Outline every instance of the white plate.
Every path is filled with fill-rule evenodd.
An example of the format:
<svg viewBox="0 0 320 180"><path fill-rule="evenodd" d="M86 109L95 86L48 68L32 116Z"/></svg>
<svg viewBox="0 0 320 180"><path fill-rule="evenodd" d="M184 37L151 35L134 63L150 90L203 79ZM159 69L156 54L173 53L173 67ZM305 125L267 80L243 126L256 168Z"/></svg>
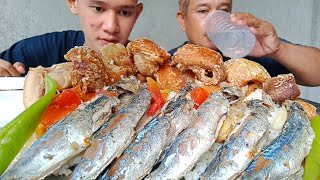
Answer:
<svg viewBox="0 0 320 180"><path fill-rule="evenodd" d="M0 77L0 127L2 127L19 115L25 109L23 103L23 93L24 77Z"/></svg>
<svg viewBox="0 0 320 180"><path fill-rule="evenodd" d="M25 109L23 103L23 90L17 90L13 91L0 91L0 107L1 111L0 116L0 127L2 127L12 120L21 113Z"/></svg>
<svg viewBox="0 0 320 180"><path fill-rule="evenodd" d="M24 82L25 78L23 77L0 77L0 91L5 90L22 90L24 85Z"/></svg>

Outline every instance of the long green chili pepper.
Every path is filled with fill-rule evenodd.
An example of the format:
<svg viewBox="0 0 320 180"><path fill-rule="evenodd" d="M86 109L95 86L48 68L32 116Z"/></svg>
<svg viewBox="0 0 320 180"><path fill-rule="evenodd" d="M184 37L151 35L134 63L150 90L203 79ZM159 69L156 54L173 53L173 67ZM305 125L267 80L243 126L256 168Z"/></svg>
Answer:
<svg viewBox="0 0 320 180"><path fill-rule="evenodd" d="M311 125L315 133L315 138L313 142L312 147L308 156L306 157L305 162L304 171L303 180L320 180L320 117L319 115L315 117L314 117L311 122Z"/></svg>
<svg viewBox="0 0 320 180"><path fill-rule="evenodd" d="M33 104L10 122L4 127L0 131L0 175L3 173L22 148L26 142L31 136L39 123L41 115L50 103L56 92L56 82L50 77L46 75L45 80L46 91L44 96Z"/></svg>

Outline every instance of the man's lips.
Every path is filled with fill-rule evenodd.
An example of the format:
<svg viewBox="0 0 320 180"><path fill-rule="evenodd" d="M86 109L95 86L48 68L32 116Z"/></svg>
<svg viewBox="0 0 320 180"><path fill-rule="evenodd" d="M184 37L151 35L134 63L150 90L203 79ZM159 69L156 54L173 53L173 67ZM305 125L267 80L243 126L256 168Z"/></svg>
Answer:
<svg viewBox="0 0 320 180"><path fill-rule="evenodd" d="M101 42L99 43L103 45L111 43L116 43L119 41L117 39L111 38L113 39L107 38L98 38L98 41Z"/></svg>

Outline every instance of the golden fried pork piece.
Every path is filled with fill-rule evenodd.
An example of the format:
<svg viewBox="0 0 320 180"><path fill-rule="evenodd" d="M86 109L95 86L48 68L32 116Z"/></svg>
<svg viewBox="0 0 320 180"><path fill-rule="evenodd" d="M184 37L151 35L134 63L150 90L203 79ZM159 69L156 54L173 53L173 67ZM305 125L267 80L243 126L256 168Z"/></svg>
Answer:
<svg viewBox="0 0 320 180"><path fill-rule="evenodd" d="M300 94L300 90L297 84L296 84L294 76L291 74L284 74L282 75L278 75L277 77L273 77L269 79L264 83L263 84L263 90L268 94L271 96L273 101L278 103L288 99L293 100L297 98Z"/></svg>
<svg viewBox="0 0 320 180"><path fill-rule="evenodd" d="M92 91L103 88L106 84L108 78L106 75L106 68L103 62L101 57L98 53L91 49L87 47L75 47L68 51L65 55L65 59L74 63L74 68L71 74L72 78L72 85L75 86L80 85L81 88L83 92Z"/></svg>
<svg viewBox="0 0 320 180"><path fill-rule="evenodd" d="M295 99L294 101L300 104L306 113L308 117L310 120L314 118L314 117L318 115L317 110L317 108L311 104L300 99Z"/></svg>
<svg viewBox="0 0 320 180"><path fill-rule="evenodd" d="M208 48L192 44L186 44L177 50L177 51L173 56L171 66L176 65L177 68L182 71L188 70L192 70L195 74L197 79L202 82L206 85L216 85L221 82L225 80L226 76L226 72L225 68L223 64L222 56L217 52Z"/></svg>
<svg viewBox="0 0 320 180"><path fill-rule="evenodd" d="M268 79L271 77L265 68L259 64L253 61L248 60L243 58L234 58L236 59L231 59L227 61L224 63L227 73L227 78L226 80L232 85L241 87L253 82L254 83L262 84L263 83Z"/></svg>
<svg viewBox="0 0 320 180"><path fill-rule="evenodd" d="M161 64L170 59L170 54L157 44L150 40L143 38L139 39L137 39L128 43L127 47L132 54L133 55L134 63L141 74L145 76L153 76L153 75L158 69Z"/></svg>
<svg viewBox="0 0 320 180"><path fill-rule="evenodd" d="M164 63L166 64L161 65L157 72L154 74L156 80L160 87L160 89L165 89L177 91L186 85L185 84L189 81L194 81L194 76L193 72L189 71L182 72L174 66L170 66L168 63Z"/></svg>
<svg viewBox="0 0 320 180"><path fill-rule="evenodd" d="M128 49L123 45L119 43L115 44L113 42L102 47L101 51L102 57L103 62L107 70L107 75L109 80L108 85L114 84L115 83L121 79L121 77L128 77L131 75L136 75L137 73L137 68L136 68L132 57Z"/></svg>

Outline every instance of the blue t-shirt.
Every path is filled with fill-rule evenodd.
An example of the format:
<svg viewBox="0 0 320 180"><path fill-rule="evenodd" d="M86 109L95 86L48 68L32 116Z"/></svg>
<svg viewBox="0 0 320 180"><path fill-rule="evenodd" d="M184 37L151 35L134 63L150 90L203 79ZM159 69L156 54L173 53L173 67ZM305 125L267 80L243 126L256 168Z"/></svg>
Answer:
<svg viewBox="0 0 320 180"><path fill-rule="evenodd" d="M65 62L64 55L72 48L76 46L82 46L84 43L84 35L82 31L78 31L68 30L69 31L47 33L42 35L36 36L22 40L18 42L13 45L8 49L0 53L0 58L12 63L18 62L22 62L25 66L27 72L30 67L36 67L40 65L44 67L49 67L55 64Z"/></svg>
<svg viewBox="0 0 320 180"><path fill-rule="evenodd" d="M290 73L286 68L275 60L271 58L267 57L257 57L247 56L243 58L245 58L256 62L260 64L269 72L270 76L274 77L275 76L282 74L285 74ZM169 51L170 54L172 55L176 52L178 48L182 47L183 45L187 43L186 41L184 44L180 46ZM225 57L223 57L223 60L226 61L230 59L231 58ZM283 41L288 42L282 39L280 40ZM220 54L222 54L221 52Z"/></svg>

